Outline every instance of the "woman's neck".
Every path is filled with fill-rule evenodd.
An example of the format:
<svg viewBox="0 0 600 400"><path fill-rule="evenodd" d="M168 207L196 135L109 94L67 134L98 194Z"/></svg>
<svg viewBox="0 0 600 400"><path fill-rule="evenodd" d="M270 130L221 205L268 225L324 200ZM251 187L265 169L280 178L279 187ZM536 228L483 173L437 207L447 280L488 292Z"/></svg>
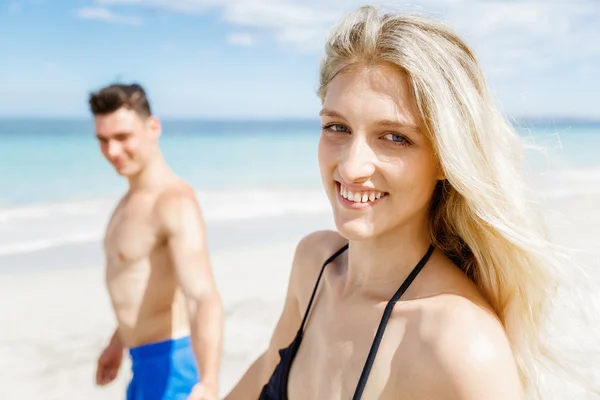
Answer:
<svg viewBox="0 0 600 400"><path fill-rule="evenodd" d="M415 223L400 227L395 230L365 241L350 241L348 252L347 274L343 291L343 296L352 296L356 295L374 298L389 299L396 291L427 252L431 244L428 233L428 228L426 223Z"/></svg>

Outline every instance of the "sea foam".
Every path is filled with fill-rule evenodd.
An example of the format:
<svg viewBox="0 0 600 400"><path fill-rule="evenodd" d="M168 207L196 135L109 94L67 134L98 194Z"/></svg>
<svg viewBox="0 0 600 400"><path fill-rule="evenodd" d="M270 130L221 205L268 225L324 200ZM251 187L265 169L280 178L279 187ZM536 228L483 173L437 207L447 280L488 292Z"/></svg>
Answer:
<svg viewBox="0 0 600 400"><path fill-rule="evenodd" d="M70 244L92 242L101 240L106 225L118 198L48 204L40 204L28 206L0 208L0 255L23 253ZM327 212L331 208L323 189L275 189L198 191L197 196L203 212L204 219L208 222L230 221L274 217L288 215ZM600 168L579 168L559 169L536 175L533 182L542 198L553 199L584 195L600 195Z"/></svg>
<svg viewBox="0 0 600 400"><path fill-rule="evenodd" d="M106 225L117 202L118 198L51 204L44 204L0 209L0 255L15 254L33 251L70 244L90 242L101 240ZM287 215L326 212L330 206L325 194L321 189L294 189L286 190L268 189L262 190L200 191L196 194L201 206L204 219L208 222L214 222L272 217Z"/></svg>

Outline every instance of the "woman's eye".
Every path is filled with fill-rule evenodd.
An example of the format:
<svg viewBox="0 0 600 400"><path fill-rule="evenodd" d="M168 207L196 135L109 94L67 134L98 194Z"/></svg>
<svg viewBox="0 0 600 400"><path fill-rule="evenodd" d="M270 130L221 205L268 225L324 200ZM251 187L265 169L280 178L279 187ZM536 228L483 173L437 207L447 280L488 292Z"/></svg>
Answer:
<svg viewBox="0 0 600 400"><path fill-rule="evenodd" d="M393 142L399 144L409 144L407 140L402 136L397 134L389 133L384 136L385 139Z"/></svg>
<svg viewBox="0 0 600 400"><path fill-rule="evenodd" d="M325 130L329 130L335 132L347 132L347 128L343 125L337 124L328 124L330 125L326 125L323 127Z"/></svg>

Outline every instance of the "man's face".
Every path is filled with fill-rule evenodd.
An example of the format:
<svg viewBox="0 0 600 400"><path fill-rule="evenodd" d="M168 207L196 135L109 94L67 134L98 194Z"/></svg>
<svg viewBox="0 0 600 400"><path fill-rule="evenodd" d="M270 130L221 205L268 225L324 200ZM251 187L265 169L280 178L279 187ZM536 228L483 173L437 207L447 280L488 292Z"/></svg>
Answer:
<svg viewBox="0 0 600 400"><path fill-rule="evenodd" d="M142 118L133 110L123 107L109 114L95 116L95 131L103 155L113 166L119 175L127 177L138 174L156 153L158 136L160 135L160 124L155 117Z"/></svg>

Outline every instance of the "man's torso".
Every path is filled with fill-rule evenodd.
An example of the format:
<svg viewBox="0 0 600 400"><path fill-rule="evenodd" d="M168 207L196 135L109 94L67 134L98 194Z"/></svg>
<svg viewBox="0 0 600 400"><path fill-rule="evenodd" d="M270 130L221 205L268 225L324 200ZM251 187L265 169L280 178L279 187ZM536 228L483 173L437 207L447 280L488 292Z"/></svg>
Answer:
<svg viewBox="0 0 600 400"><path fill-rule="evenodd" d="M119 325L119 334L127 348L155 342L186 334L189 330L185 301L178 287L170 259L167 244L156 209L160 192L139 192L126 195L117 206L109 222L106 232L104 244L106 259L106 284Z"/></svg>

